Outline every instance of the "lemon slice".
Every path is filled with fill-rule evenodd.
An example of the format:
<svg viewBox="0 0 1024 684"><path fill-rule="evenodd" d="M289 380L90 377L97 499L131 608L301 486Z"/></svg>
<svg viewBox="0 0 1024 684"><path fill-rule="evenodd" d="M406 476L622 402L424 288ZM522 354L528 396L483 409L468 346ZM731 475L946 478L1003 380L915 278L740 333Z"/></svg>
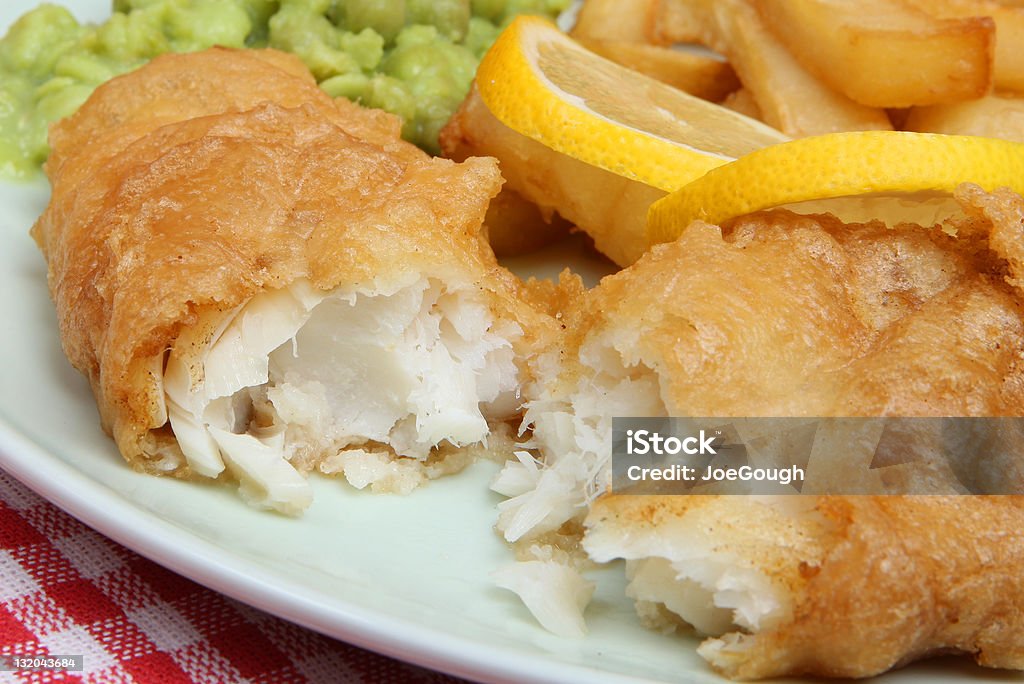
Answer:
<svg viewBox="0 0 1024 684"><path fill-rule="evenodd" d="M1003 186L1024 194L1024 144L989 138L889 131L867 131L828 134L795 140L765 148L716 169L653 204L648 213L648 238L652 244L675 239L695 219L717 224L759 210L782 206L804 213L831 212L850 222L875 218L908 220L926 225L938 224L953 205L952 192L962 182L972 182L990 191Z"/></svg>
<svg viewBox="0 0 1024 684"><path fill-rule="evenodd" d="M710 170L750 152L788 139L782 133L748 117L685 93L609 61L589 51L559 31L552 23L538 17L520 16L507 27L480 63L475 82L487 108L508 127L549 147L584 162L667 191L674 191Z"/></svg>

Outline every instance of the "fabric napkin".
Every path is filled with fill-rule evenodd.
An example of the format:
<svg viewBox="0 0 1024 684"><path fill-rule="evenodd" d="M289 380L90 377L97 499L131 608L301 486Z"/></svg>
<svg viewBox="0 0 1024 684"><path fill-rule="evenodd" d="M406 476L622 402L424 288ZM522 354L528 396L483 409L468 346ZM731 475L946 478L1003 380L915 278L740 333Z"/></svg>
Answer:
<svg viewBox="0 0 1024 684"><path fill-rule="evenodd" d="M97 533L32 492L8 474L0 470L0 661L14 656L53 655L84 655L82 671L0 671L0 682L71 682L170 684L196 682L219 684L238 682L281 684L308 682L371 684L456 684L461 681L336 641L211 591L144 558Z"/></svg>

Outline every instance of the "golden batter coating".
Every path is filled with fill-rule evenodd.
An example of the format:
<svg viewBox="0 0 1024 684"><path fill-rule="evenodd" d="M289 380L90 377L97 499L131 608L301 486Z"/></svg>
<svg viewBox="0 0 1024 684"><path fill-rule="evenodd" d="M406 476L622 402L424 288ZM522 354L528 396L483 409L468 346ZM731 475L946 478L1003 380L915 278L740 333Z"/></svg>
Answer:
<svg viewBox="0 0 1024 684"><path fill-rule="evenodd" d="M1014 193L963 186L956 192L965 214L954 235L913 225L844 224L830 216L807 217L780 210L746 216L723 228L695 222L676 241L658 246L587 293L558 302L568 341L536 361L539 384L527 412L542 463L508 463L494 488L510 498L500 504L499 529L522 549L548 542L586 525L582 546L593 561L627 558L628 590L642 618L658 628L685 623L711 638L699 652L724 674L741 679L786 675L869 676L914 659L946 651L971 654L986 666L1024 669L1024 496L814 497L834 481L866 491L932 491L945 495L964 490L957 476L940 472L929 459L874 469L871 454L849 441L815 439L800 497L614 496L606 494L611 479L612 417L1024 416L1024 317L1020 287L1024 250L1024 200ZM986 491L1023 492L1024 461L1016 448L997 453L981 450L967 470Z"/></svg>
<svg viewBox="0 0 1024 684"><path fill-rule="evenodd" d="M588 516L584 546L595 559L631 558L632 594L643 602L673 601L694 620L714 620L721 612L728 627L714 631L698 650L716 670L734 679L754 679L796 674L853 677L870 676L923 657L941 653L964 653L987 667L1024 669L1024 543L1019 532L1024 524L1024 496L743 497L673 497L607 496L597 501ZM656 576L670 565L671 573Z"/></svg>
<svg viewBox="0 0 1024 684"><path fill-rule="evenodd" d="M525 303L518 280L498 265L479 233L485 210L502 183L493 159L474 159L462 164L431 157L400 139L393 117L325 97L310 78L282 70L272 88L258 69L254 84L283 102L256 103L234 79L250 72L253 59L286 60L275 53L215 51L166 57L100 88L75 117L61 124L53 142L59 163L49 165L54 198L32 231L45 256L64 348L73 365L90 377L104 425L132 465L153 472L193 475L196 463L184 459L170 427L163 374L169 356L186 365L193 395L203 383L202 351L182 347L211 345L240 308L259 294L293 288L300 300L343 288L345 301L365 301L407 291L424 292L422 321L442 321L433 337L469 345L477 334L490 345L474 362L514 346L518 365L551 323ZM156 89L167 102L201 90L187 114L168 124L162 106L125 105L123 94ZM264 428L267 397L255 397L250 433ZM349 444L335 433L318 457L332 456ZM505 364L496 383L507 391L517 367ZM471 357L472 348L457 348L444 358L453 365ZM186 75L183 86L168 80L177 59ZM91 136L118 141L108 149L85 146ZM289 454L309 457L309 434ZM316 460L300 459L291 464L301 470L316 466ZM360 388L343 389L353 401ZM370 440L351 438L358 447Z"/></svg>
<svg viewBox="0 0 1024 684"><path fill-rule="evenodd" d="M329 118L336 110L348 115L336 122L354 135L382 144L393 142L401 125L398 118L378 110L366 110L353 114L359 108L345 99L333 100L316 86L315 80L302 62L294 55L270 49L256 50L215 47L198 53L167 54L156 57L142 70L123 75L104 84L101 92L73 115L54 124L50 132L51 152L47 161L47 172L52 176L66 160L83 155L106 157L121 150L124 146L163 125L201 116L231 111L244 111L264 102L273 102L285 108L311 103Z"/></svg>
<svg viewBox="0 0 1024 684"><path fill-rule="evenodd" d="M1024 326L1017 283L1024 200L1010 192L988 195L965 185L960 197L974 218L964 222L959 238L908 224L891 229L880 223L848 226L830 216L803 217L784 211L767 212L740 219L728 230L697 222L673 243L656 246L634 266L607 278L567 314L571 350L600 342L638 373L649 368L659 376L660 397L670 415L726 416L1020 415L1024 410ZM567 354L566 365L571 375L588 369L575 370L575 354Z"/></svg>

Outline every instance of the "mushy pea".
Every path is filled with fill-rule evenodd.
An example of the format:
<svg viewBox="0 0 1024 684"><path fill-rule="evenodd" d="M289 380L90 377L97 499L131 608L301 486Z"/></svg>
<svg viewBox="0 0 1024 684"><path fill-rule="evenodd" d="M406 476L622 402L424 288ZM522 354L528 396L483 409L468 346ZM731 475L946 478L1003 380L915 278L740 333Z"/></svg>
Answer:
<svg viewBox="0 0 1024 684"><path fill-rule="evenodd" d="M0 41L0 177L25 178L34 175L48 154L47 125L74 112L97 86L116 75L135 69L159 53L201 50L214 45L237 47L271 47L295 53L305 62L326 92L398 114L404 120L403 137L436 154L438 132L467 93L479 59L502 29L515 15L526 13L556 16L571 0L114 0L111 17L102 25L80 24L66 8L46 3L19 18Z"/></svg>

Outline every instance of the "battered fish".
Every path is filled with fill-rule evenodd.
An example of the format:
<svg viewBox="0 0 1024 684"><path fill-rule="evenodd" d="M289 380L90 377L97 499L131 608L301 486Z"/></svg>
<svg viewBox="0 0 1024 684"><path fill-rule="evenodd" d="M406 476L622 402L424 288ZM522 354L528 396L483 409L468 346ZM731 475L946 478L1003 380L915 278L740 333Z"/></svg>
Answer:
<svg viewBox="0 0 1024 684"><path fill-rule="evenodd" d="M252 504L297 514L311 502L305 471L343 472L355 485L402 491L457 465L441 457L501 442L489 426L516 414L527 360L544 341L553 323L526 303L518 281L498 265L480 235L481 220L502 182L493 160L476 159L460 164L431 157L399 139L397 119L323 96L308 73L297 74L292 59L273 52L215 50L163 57L98 89L76 116L56 126L49 172L54 196L32 231L48 262L48 275L66 355L91 381L104 426L132 466L156 474L235 479ZM255 72L260 89L235 82Z"/></svg>
<svg viewBox="0 0 1024 684"><path fill-rule="evenodd" d="M998 496L936 497L932 496L838 497L669 497L611 496L598 500L587 518L585 548L596 561L627 558L628 592L649 624L663 628L683 620L708 637L698 651L718 671L737 680L796 674L864 678L926 656L942 653L967 653L983 666L1024 670L1024 544L1019 533L1024 523L1024 497Z"/></svg>
<svg viewBox="0 0 1024 684"><path fill-rule="evenodd" d="M541 459L508 463L493 487L510 498L499 505L499 528L531 563L575 543L585 522L584 550L597 562L623 557L632 561L632 593L642 614L656 622L685 622L720 639L705 643L700 653L730 677L750 678L799 673L864 677L916 658L945 650L974 654L983 665L1024 668L1024 571L1024 508L1019 497L766 499L754 497L601 497L609 486L612 416L1024 416L1024 323L1020 285L1024 266L1024 199L1007 191L986 194L974 186L962 186L956 195L966 214L955 235L917 226L847 225L830 216L802 217L781 209L744 217L725 229L695 222L675 242L657 246L632 266L603 280L596 289L564 299L568 343L538 360L539 392L532 395L527 414ZM835 478L869 477L869 465L832 457L830 466L804 481L804 490ZM1011 491L1024 492L1024 458L1013 452L999 470ZM557 596L531 597L570 613L575 605ZM928 482L942 492L959 491L952 482ZM524 563L519 580L534 570Z"/></svg>
<svg viewBox="0 0 1024 684"><path fill-rule="evenodd" d="M1024 265L1020 221L1024 208L1021 198L1006 192L988 196L976 188L963 187L959 198L969 215L957 237L907 224L893 230L881 224L846 225L829 216L803 217L781 210L742 218L725 233L716 226L695 222L675 242L656 246L635 265L605 279L564 311L568 339L564 347L546 355L540 375L546 388L532 398L527 415L546 467L524 480L521 463L509 464L497 488L513 498L501 504L500 526L509 540L552 530L585 514L587 503L605 490L612 416L1024 416L1024 331L1017 277Z"/></svg>

